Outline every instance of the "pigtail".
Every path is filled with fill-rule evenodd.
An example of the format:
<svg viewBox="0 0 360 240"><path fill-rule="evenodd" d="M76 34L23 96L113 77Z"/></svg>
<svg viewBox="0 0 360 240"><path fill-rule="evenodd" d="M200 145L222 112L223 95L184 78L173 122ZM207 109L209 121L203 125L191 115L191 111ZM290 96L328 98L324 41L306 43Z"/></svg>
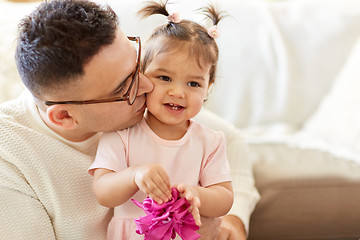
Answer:
<svg viewBox="0 0 360 240"><path fill-rule="evenodd" d="M223 11L218 10L213 4L210 4L207 6L199 9L199 11L212 21L212 25L213 24L210 28L207 29L210 36L215 39L219 37L219 31L217 27L218 24L222 18L228 15Z"/></svg>
<svg viewBox="0 0 360 240"><path fill-rule="evenodd" d="M143 18L149 17L149 16L157 14L163 15L167 17L169 14L166 8L166 6L168 2L168 0L162 1L164 0L160 0L159 2L152 1L148 1L146 6L138 11L138 14Z"/></svg>
<svg viewBox="0 0 360 240"><path fill-rule="evenodd" d="M214 26L218 24L221 19L226 16L226 13L223 11L219 11L214 5L210 4L207 6L199 9L201 13L205 15L205 16L211 20Z"/></svg>

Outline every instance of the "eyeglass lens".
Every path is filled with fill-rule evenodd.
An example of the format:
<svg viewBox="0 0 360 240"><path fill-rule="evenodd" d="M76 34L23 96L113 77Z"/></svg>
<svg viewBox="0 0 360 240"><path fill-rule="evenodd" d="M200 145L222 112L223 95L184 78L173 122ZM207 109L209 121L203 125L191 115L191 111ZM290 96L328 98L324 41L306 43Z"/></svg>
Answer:
<svg viewBox="0 0 360 240"><path fill-rule="evenodd" d="M139 85L139 65L141 50L141 45L139 37L136 41L137 49L137 64L136 69L133 76L132 77L132 81L130 87L129 97L128 101L131 106L134 102L137 96L138 89Z"/></svg>

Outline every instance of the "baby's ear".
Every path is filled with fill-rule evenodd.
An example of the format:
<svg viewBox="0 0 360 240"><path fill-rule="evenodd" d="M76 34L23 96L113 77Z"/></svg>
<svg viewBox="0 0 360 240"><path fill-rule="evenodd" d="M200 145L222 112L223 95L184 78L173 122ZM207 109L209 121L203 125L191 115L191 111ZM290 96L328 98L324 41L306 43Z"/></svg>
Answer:
<svg viewBox="0 0 360 240"><path fill-rule="evenodd" d="M71 107L67 105L63 105L59 104L60 105L54 105L49 107L46 111L48 119L55 125L62 128L66 130L70 130L75 129L78 125L78 124L75 117L74 116L71 111Z"/></svg>
<svg viewBox="0 0 360 240"><path fill-rule="evenodd" d="M214 86L213 82L210 82L208 86L208 92L209 94L212 90Z"/></svg>
<svg viewBox="0 0 360 240"><path fill-rule="evenodd" d="M212 86L214 86L213 83L209 83L208 89L207 90L206 95L204 99L205 102L208 98L208 97L213 90L214 87Z"/></svg>

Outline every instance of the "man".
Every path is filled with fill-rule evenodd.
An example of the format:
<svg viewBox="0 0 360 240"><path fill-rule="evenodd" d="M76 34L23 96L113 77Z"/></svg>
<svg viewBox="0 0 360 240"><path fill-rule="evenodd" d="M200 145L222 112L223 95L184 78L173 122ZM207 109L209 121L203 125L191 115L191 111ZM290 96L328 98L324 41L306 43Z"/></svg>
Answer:
<svg viewBox="0 0 360 240"><path fill-rule="evenodd" d="M76 1L67 0L44 2L21 22L16 55L17 66L21 79L29 91L24 93L18 99L2 104L0 108L0 212L0 236L5 239L105 239L107 225L113 212L97 203L91 188L92 179L86 172L93 160L101 132L119 130L132 126L141 120L145 109L145 94L151 91L153 87L148 79L139 72L140 46L140 39L135 37L127 37L119 28L116 14L109 8L102 8L96 4L82 0ZM222 227L218 228L218 219L205 219L200 230L205 239L214 239L218 232L221 239L246 239L242 221L234 216L226 216L222 222Z"/></svg>

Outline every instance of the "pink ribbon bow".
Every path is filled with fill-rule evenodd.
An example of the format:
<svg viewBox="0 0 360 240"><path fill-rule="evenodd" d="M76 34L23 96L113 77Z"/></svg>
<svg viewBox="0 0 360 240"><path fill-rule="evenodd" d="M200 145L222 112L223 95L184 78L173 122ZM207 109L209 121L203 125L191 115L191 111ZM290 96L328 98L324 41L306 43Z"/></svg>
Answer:
<svg viewBox="0 0 360 240"><path fill-rule="evenodd" d="M180 23L182 20L179 14L175 12L170 14L167 16L168 21L174 23Z"/></svg>
<svg viewBox="0 0 360 240"><path fill-rule="evenodd" d="M217 26L218 25L215 25L209 28L208 29L208 33L213 39L217 39L218 38L220 34L218 29Z"/></svg>
<svg viewBox="0 0 360 240"><path fill-rule="evenodd" d="M180 194L176 188L172 188L172 199L166 203L158 204L152 199L148 197L141 203L133 199L131 199L137 206L143 209L146 214L147 215L134 220L137 226L136 233L141 235L145 234L144 240L166 240L175 239L177 233L182 239L191 240L195 240L201 237L196 231L200 228L195 223L194 218L188 210L191 204L184 198L180 198Z"/></svg>

